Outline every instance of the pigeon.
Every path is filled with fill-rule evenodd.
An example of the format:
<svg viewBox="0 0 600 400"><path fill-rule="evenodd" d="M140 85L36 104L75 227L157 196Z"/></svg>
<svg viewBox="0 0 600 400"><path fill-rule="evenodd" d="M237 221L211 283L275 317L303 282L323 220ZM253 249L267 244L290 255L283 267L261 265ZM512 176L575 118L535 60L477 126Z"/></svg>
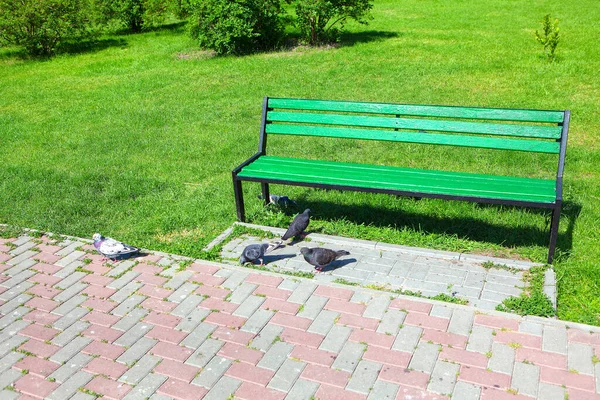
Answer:
<svg viewBox="0 0 600 400"><path fill-rule="evenodd" d="M300 249L301 253L306 261L310 264L314 266L317 272L321 272L323 268L327 265L331 263L341 256L350 255L348 251L343 250L335 251L330 249L324 248L312 248L304 247Z"/></svg>
<svg viewBox="0 0 600 400"><path fill-rule="evenodd" d="M257 260L259 260L262 267L264 255L269 253L282 245L281 241L273 243L251 244L245 247L239 260L240 264L244 264L248 262L254 263Z"/></svg>
<svg viewBox="0 0 600 400"><path fill-rule="evenodd" d="M302 235L307 227L310 221L310 209L306 209L302 214L298 214L294 219L285 233L282 237L282 240L286 240L290 238L294 238Z"/></svg>
<svg viewBox="0 0 600 400"><path fill-rule="evenodd" d="M98 252L108 259L114 259L127 256L138 253L140 250L140 248L134 247L123 243L111 238L104 237L98 233L93 234L94 246Z"/></svg>
<svg viewBox="0 0 600 400"><path fill-rule="evenodd" d="M288 208L286 207L292 206L297 207L297 203L293 200L288 197L289 196L270 195L269 200L270 204L273 204L278 206ZM261 199L263 199L263 195L257 196Z"/></svg>

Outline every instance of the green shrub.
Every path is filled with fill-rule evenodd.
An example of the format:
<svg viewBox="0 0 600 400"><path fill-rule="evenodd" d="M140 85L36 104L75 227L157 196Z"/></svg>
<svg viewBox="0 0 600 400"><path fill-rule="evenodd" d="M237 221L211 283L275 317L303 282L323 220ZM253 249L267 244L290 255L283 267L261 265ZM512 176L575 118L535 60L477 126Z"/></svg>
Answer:
<svg viewBox="0 0 600 400"><path fill-rule="evenodd" d="M555 58L555 51L560 39L559 32L560 30L558 26L559 21L556 18L553 22L550 14L546 14L542 20L542 26L543 32L541 33L536 29L536 40L544 46L544 50L547 56L549 61L553 61Z"/></svg>
<svg viewBox="0 0 600 400"><path fill-rule="evenodd" d="M23 46L30 55L39 56L49 56L54 54L62 42L69 40L77 40L92 35L93 9L91 0L0 0L0 43L12 45Z"/></svg>
<svg viewBox="0 0 600 400"><path fill-rule="evenodd" d="M191 15L189 21L190 35L199 42L200 47L213 50L218 54L242 54L256 51L272 49L278 45L283 37L282 10L279 0L190 0Z"/></svg>
<svg viewBox="0 0 600 400"><path fill-rule="evenodd" d="M296 5L297 25L301 32L302 38L307 44L314 45L338 41L340 31L343 30L346 20L351 19L363 24L367 24L367 20L372 18L370 11L373 7L372 0L296 0Z"/></svg>

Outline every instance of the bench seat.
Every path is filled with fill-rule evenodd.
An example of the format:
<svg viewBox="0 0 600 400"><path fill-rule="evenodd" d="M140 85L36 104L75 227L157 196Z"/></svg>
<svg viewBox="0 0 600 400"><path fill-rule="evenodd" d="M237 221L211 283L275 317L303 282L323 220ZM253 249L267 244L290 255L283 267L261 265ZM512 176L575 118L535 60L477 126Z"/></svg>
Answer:
<svg viewBox="0 0 600 400"><path fill-rule="evenodd" d="M237 175L248 180L258 180L265 179L272 183L295 184L320 185L360 189L379 189L383 191L411 193L409 195L438 195L442 197L480 199L483 203L496 199L527 203L546 203L550 206L556 203L556 180L491 175L406 168L314 160L287 158L271 156L262 156L243 168Z"/></svg>

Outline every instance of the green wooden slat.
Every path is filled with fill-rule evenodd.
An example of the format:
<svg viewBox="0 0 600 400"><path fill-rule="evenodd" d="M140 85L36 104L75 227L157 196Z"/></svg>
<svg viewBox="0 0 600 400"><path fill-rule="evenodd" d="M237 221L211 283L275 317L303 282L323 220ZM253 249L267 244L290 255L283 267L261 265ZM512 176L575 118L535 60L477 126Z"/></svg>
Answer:
<svg viewBox="0 0 600 400"><path fill-rule="evenodd" d="M272 179L282 181L286 181L304 183L325 184L366 188L411 191L425 193L487 198L531 202L550 203L554 203L554 198L550 196L526 196L519 193L500 193L491 191L479 190L477 191L465 189L430 187L423 185L405 184L401 183L395 184L369 181L365 182L357 180L333 178L320 176L302 176L286 174L285 172L260 172L240 173L242 177L249 177L261 179Z"/></svg>
<svg viewBox="0 0 600 400"><path fill-rule="evenodd" d="M408 179L401 173L392 178L390 175L368 176L346 172L345 174L339 171L335 173L312 170L302 170L275 168L267 168L263 166L258 169L250 169L244 174L257 175L265 174L281 178L285 176L292 180L303 181L307 179L316 179L316 183L336 182L342 185L346 184L353 186L357 184L381 188L395 189L399 187L409 187L416 191L421 187L426 188L428 192L460 195L466 192L485 197L492 193L496 193L497 197L516 196L521 199L527 199L535 201L545 201L552 202L555 198L553 190L524 191L522 187L502 185L498 185L493 181L475 185L471 182L465 182L458 180L416 179ZM319 181L320 177L324 181Z"/></svg>
<svg viewBox="0 0 600 400"><path fill-rule="evenodd" d="M254 164L248 169L254 171L284 171L289 174L308 175L318 176L323 175L334 178L344 179L350 176L354 179L365 181L422 185L444 188L448 187L475 190L485 187L486 189L501 192L508 190L517 191L523 194L539 195L554 190L555 183L552 181L527 178L513 179L513 177L499 177L488 175L481 175L401 168L379 168L375 166L366 166L369 168L356 168L353 164L339 163L333 165L329 164L325 169L318 161L304 162L297 163L290 159L276 160L265 158Z"/></svg>
<svg viewBox="0 0 600 400"><path fill-rule="evenodd" d="M516 190L505 184L500 185L502 190L494 189L495 176L489 176L485 184L480 184L477 188L470 185L460 185L461 180L445 181L442 186L437 180L409 179L403 175L402 169L398 168L397 179L390 180L390 175L376 177L357 175L354 169L343 171L318 168L307 168L296 170L281 162L269 165L269 161L277 161L276 158L262 157L243 169L239 175L243 177L267 178L299 182L343 185L367 188L375 188L414 191L452 195L481 197L514 200L553 203L555 199L555 195L552 189L552 181L530 179L530 181L544 184L548 188L534 193L523 193L520 186L515 186ZM511 177L501 177L505 180ZM449 175L445 171L443 175ZM436 171L427 171L431 173ZM469 174L460 174L464 176Z"/></svg>
<svg viewBox="0 0 600 400"><path fill-rule="evenodd" d="M302 99L287 99L269 98L269 107L274 108L320 111L330 111L353 112L382 114L456 118L535 122L562 123L564 118L564 112L560 111L505 109L466 107L438 106L393 104L371 103L339 101L308 100Z"/></svg>
<svg viewBox="0 0 600 400"><path fill-rule="evenodd" d="M464 136L444 134L432 134L417 132L408 132L384 130L373 130L361 129L295 125L268 124L265 131L270 134L279 134L309 136L319 136L357 139L391 141L428 144L436 144L467 147L510 150L558 154L560 146L558 142L553 142L534 140L526 140L469 136Z"/></svg>
<svg viewBox="0 0 600 400"><path fill-rule="evenodd" d="M413 175L420 179L431 179L468 180L482 184L487 184L490 182L496 182L503 184L520 185L524 187L538 187L542 188L553 189L556 181L543 179L511 176L505 176L448 171L426 170L421 169L385 166L330 161L299 159L271 156L263 156L252 165L253 168L258 168L264 165L270 165L272 169L283 168L293 168L297 166L303 169L313 169L329 172L338 169L342 169L344 174L350 173L355 174L370 174L374 176L378 176L382 174L388 174L395 175L401 172L405 177Z"/></svg>
<svg viewBox="0 0 600 400"><path fill-rule="evenodd" d="M398 118L328 114L284 112L269 111L266 120L274 122L307 123L318 124L389 128L435 131L512 136L554 139L560 138L562 127L534 126L528 126L512 124L499 124L476 122L468 122L437 120Z"/></svg>

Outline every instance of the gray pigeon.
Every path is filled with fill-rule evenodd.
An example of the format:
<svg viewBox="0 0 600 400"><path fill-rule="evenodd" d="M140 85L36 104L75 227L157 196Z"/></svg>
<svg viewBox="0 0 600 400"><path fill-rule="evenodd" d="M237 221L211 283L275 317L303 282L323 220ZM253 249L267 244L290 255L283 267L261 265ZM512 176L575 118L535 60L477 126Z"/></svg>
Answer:
<svg viewBox="0 0 600 400"><path fill-rule="evenodd" d="M294 238L302 235L309 224L310 220L310 209L306 209L302 214L298 214L294 219L290 225L288 229L282 237L282 240L286 240L290 238Z"/></svg>
<svg viewBox="0 0 600 400"><path fill-rule="evenodd" d="M127 245L114 239L100 235L99 233L95 233L93 236L94 243L93 243L96 250L105 257L111 259L116 259L120 257L125 257L139 252L141 250L139 248Z"/></svg>
<svg viewBox="0 0 600 400"><path fill-rule="evenodd" d="M284 207L286 208L290 206L292 206L297 207L297 203L293 200L288 197L289 196L270 195L269 198L269 203L280 207ZM261 194L257 197L264 200L264 198Z"/></svg>
<svg viewBox="0 0 600 400"><path fill-rule="evenodd" d="M239 260L240 264L244 264L248 262L254 263L257 260L259 260L262 267L264 255L269 253L279 247L282 246L282 242L276 242L274 243L251 244L245 247Z"/></svg>
<svg viewBox="0 0 600 400"><path fill-rule="evenodd" d="M301 253L306 261L310 264L314 266L317 271L319 272L327 265L331 263L341 256L350 255L348 251L343 250L335 251L330 249L324 248L312 248L304 247L300 249Z"/></svg>

